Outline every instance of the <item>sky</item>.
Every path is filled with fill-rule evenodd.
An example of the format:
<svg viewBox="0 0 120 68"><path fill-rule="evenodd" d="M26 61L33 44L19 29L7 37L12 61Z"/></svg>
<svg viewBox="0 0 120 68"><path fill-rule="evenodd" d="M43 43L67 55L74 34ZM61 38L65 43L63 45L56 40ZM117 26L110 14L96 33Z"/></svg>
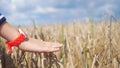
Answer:
<svg viewBox="0 0 120 68"><path fill-rule="evenodd" d="M120 0L0 0L0 13L1 13L6 17L8 22L15 25L25 25L32 24L29 22L37 22L38 24L42 24L46 23L50 24L51 23L56 23L63 22L65 23L70 21L77 20L84 21L90 18L92 18L97 21L101 20L106 16L112 15L117 17L118 19L120 16L120 7L119 9L120 4Z"/></svg>

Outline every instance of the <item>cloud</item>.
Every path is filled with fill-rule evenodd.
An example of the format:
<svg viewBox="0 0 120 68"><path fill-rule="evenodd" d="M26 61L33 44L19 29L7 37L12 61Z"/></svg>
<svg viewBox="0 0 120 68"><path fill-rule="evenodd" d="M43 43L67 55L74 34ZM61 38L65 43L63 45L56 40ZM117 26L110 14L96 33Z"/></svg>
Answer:
<svg viewBox="0 0 120 68"><path fill-rule="evenodd" d="M59 10L57 8L49 7L43 7L45 8L41 7L36 7L33 11L33 13L48 13L57 12Z"/></svg>
<svg viewBox="0 0 120 68"><path fill-rule="evenodd" d="M114 15L114 8L115 6L111 4L106 4L102 6L97 10L103 12L110 15Z"/></svg>
<svg viewBox="0 0 120 68"><path fill-rule="evenodd" d="M120 12L119 6L120 1L118 0L1 0L0 3L0 7L1 13L2 13L7 17L10 22L14 23L18 22L19 23L25 23L29 21L30 19L34 19L39 22L51 22L64 21L62 22L70 21L75 19L84 20L89 17L94 17L92 18L100 19L106 14L111 14L118 15L120 17L119 11Z"/></svg>

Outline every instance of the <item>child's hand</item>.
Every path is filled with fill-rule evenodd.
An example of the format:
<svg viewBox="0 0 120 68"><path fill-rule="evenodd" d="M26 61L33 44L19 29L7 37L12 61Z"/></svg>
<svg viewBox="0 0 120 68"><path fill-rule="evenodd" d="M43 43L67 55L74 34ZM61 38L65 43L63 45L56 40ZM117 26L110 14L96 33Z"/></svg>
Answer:
<svg viewBox="0 0 120 68"><path fill-rule="evenodd" d="M36 52L55 52L59 50L60 50L60 49L62 46L62 44L58 43L47 42L35 39L31 38L29 40L22 42L19 46L20 49L25 51Z"/></svg>

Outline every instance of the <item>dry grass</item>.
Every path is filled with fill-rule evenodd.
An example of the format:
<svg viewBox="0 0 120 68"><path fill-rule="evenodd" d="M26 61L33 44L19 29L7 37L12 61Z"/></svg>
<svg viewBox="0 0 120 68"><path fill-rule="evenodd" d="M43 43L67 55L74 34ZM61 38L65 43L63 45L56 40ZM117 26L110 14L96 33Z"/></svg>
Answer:
<svg viewBox="0 0 120 68"><path fill-rule="evenodd" d="M113 23L109 24L111 23L104 21L102 21L98 23L94 23L90 22L82 23L75 21L68 24L64 24L44 25L40 26L36 25L33 26L35 27L25 27L21 26L22 29L27 33L29 37L32 37L37 39L41 39L46 41L59 42L64 44L63 48L58 52L56 53L34 53L24 52L16 48L13 50L15 50L11 55L7 53L3 46L0 50L2 51L1 54L1 60L2 64L1 64L3 68L120 68L120 21ZM2 42L0 43L4 45L4 43Z"/></svg>

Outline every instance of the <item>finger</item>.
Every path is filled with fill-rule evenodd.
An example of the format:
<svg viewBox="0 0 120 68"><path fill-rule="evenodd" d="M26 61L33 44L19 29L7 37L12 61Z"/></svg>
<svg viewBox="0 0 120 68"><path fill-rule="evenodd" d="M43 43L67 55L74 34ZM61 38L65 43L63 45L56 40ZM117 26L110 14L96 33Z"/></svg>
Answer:
<svg viewBox="0 0 120 68"><path fill-rule="evenodd" d="M55 52L60 50L60 48L53 48L52 47L51 52Z"/></svg>
<svg viewBox="0 0 120 68"><path fill-rule="evenodd" d="M58 48L49 48L49 49L44 52L55 52L61 50Z"/></svg>
<svg viewBox="0 0 120 68"><path fill-rule="evenodd" d="M56 43L48 43L46 44L52 47L62 47L63 45L64 44Z"/></svg>
<svg viewBox="0 0 120 68"><path fill-rule="evenodd" d="M62 47L63 45L64 44L56 43L48 42L44 42L45 45L51 47Z"/></svg>
<svg viewBox="0 0 120 68"><path fill-rule="evenodd" d="M54 47L58 48L59 46L59 48L63 46L62 44L53 44L52 47Z"/></svg>

